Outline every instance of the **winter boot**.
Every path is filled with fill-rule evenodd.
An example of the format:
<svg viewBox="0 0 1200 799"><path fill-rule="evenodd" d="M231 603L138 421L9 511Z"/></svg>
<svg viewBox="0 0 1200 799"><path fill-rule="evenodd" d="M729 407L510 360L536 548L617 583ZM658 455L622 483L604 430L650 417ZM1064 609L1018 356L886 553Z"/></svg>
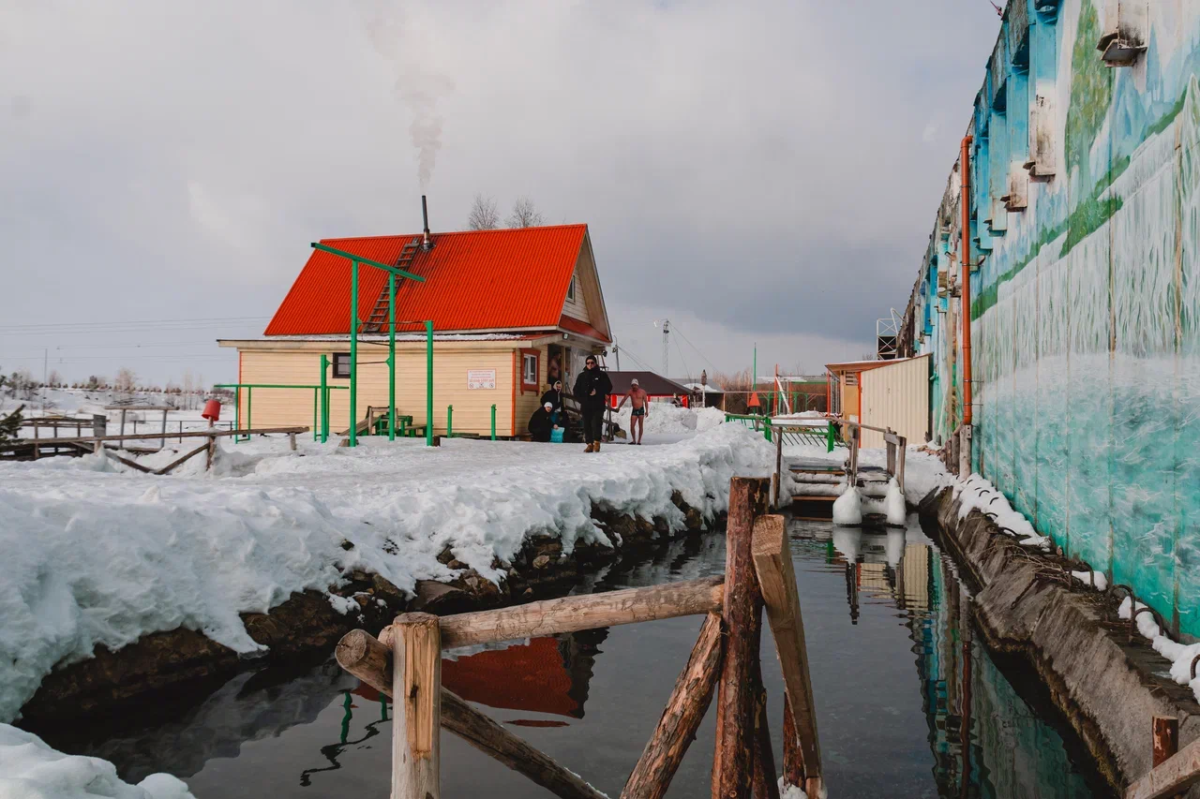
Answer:
<svg viewBox="0 0 1200 799"><path fill-rule="evenodd" d="M594 451L595 445L594 443L588 443L585 449L585 453L590 453Z"/></svg>
<svg viewBox="0 0 1200 799"><path fill-rule="evenodd" d="M594 449L591 451L598 453L601 449L601 445L600 441L596 441L594 445Z"/></svg>

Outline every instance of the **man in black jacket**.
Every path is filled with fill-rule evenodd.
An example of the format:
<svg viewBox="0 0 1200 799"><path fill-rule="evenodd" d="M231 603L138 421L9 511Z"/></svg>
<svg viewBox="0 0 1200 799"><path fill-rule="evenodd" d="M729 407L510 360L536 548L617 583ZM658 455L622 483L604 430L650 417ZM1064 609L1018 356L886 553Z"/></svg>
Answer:
<svg viewBox="0 0 1200 799"><path fill-rule="evenodd" d="M584 452L599 452L602 434L602 426L607 399L612 390L612 384L607 374L598 368L598 362L595 356L590 355L586 358L584 371L577 378L574 388L574 395L581 407L584 437L587 446Z"/></svg>
<svg viewBox="0 0 1200 799"><path fill-rule="evenodd" d="M548 401L531 416L528 425L532 441L545 443L551 441L554 425L554 416L552 403Z"/></svg>

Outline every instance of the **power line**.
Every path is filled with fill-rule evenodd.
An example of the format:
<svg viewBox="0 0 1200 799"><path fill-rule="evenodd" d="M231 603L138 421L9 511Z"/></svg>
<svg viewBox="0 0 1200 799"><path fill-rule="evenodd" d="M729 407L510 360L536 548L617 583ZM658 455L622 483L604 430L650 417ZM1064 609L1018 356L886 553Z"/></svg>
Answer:
<svg viewBox="0 0 1200 799"><path fill-rule="evenodd" d="M701 358L711 368L716 372L718 368L679 330L678 325L676 325L674 332L686 342Z"/></svg>
<svg viewBox="0 0 1200 799"><path fill-rule="evenodd" d="M112 320L85 322L41 323L18 325L0 325L0 332L41 329L52 330L79 328L94 330L116 327L134 326L165 327L196 323L214 323L260 321L271 318L264 316L243 316L239 317L211 317L172 319L140 320Z"/></svg>

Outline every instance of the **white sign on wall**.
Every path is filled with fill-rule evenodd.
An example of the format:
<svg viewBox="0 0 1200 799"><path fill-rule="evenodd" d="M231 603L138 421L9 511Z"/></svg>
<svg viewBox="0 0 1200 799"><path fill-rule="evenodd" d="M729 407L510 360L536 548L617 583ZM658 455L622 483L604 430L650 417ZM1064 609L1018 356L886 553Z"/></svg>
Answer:
<svg viewBox="0 0 1200 799"><path fill-rule="evenodd" d="M467 377L467 386L469 390L478 390L483 389L494 390L496 387L496 369L489 369L487 370L468 370Z"/></svg>

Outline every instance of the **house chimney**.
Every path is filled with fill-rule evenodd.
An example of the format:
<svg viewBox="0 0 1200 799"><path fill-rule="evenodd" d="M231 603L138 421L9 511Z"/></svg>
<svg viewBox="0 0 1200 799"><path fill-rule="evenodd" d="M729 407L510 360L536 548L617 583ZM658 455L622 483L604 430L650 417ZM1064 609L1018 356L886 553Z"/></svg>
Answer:
<svg viewBox="0 0 1200 799"><path fill-rule="evenodd" d="M432 242L428 220L427 201L426 196L422 195L421 200L424 226L423 231L422 250L426 251L432 250Z"/></svg>

